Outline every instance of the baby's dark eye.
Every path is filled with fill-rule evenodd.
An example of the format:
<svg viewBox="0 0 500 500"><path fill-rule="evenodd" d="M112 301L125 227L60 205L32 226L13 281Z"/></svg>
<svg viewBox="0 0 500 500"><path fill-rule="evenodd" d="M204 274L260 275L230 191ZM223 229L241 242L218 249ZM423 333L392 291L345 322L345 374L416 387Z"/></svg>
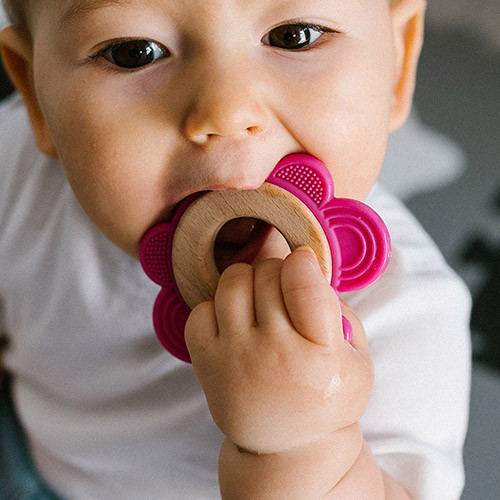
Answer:
<svg viewBox="0 0 500 500"><path fill-rule="evenodd" d="M134 69L143 67L154 62L159 59L169 55L169 51L161 45L155 42L148 40L128 40L113 44L107 48L102 52L102 56L111 63L119 67L127 69Z"/></svg>
<svg viewBox="0 0 500 500"><path fill-rule="evenodd" d="M286 25L282 25L275 28L265 35L262 41L265 45L269 45L275 47L288 50L300 50L308 47L323 35L326 30L318 26L299 24L288 24Z"/></svg>

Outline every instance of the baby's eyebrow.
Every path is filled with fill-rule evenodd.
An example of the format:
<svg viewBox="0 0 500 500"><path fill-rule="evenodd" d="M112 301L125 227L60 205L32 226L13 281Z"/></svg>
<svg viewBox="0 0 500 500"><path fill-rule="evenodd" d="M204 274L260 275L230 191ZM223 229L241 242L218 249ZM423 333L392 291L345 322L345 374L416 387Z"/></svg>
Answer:
<svg viewBox="0 0 500 500"><path fill-rule="evenodd" d="M110 6L122 6L130 2L127 0L74 0L71 4L63 13L59 21L59 25L60 27L80 14L82 14L96 10L102 8Z"/></svg>

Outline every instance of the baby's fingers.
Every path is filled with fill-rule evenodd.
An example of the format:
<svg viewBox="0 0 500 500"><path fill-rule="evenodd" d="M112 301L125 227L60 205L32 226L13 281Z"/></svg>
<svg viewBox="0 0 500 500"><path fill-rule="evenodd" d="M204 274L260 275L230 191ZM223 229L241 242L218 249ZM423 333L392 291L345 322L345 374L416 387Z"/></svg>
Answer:
<svg viewBox="0 0 500 500"><path fill-rule="evenodd" d="M211 348L215 339L218 335L218 328L215 311L214 302L204 302L197 305L191 312L185 326L185 341L193 363L201 356L205 355Z"/></svg>
<svg viewBox="0 0 500 500"><path fill-rule="evenodd" d="M185 339L186 343L194 370L200 381L210 378L213 373L217 368L217 363L213 363L216 354L215 347L216 339L218 335L218 327L216 319L215 308L213 302L204 302L199 304L192 310L185 327Z"/></svg>
<svg viewBox="0 0 500 500"><path fill-rule="evenodd" d="M319 266L314 252L310 249L301 247L288 256L283 263L281 270L281 284L285 305L294 328L304 337L317 344L328 346L334 342L343 339L341 316L339 301L334 291L325 278Z"/></svg>

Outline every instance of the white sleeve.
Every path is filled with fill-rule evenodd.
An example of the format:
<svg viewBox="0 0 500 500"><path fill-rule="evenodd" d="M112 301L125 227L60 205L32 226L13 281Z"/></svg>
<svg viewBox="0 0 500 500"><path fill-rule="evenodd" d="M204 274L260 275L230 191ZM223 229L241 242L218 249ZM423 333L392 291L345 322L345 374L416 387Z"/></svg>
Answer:
<svg viewBox="0 0 500 500"><path fill-rule="evenodd" d="M12 211L12 205L19 198L18 193L25 178L20 170L29 168L28 160L32 160L33 155L28 157L27 152L29 148L34 149L34 145L26 111L19 95L15 93L6 99L0 102L0 230L6 225Z"/></svg>
<svg viewBox="0 0 500 500"><path fill-rule="evenodd" d="M15 189L12 179L15 174L15 163L14 159L18 148L15 139L13 140L15 133L14 129L16 120L12 120L13 116L20 113L21 106L19 97L16 95L0 102L0 350L2 347L2 343L6 336L4 300L4 276L3 265L7 265L5 257L1 251L2 246L1 241L5 240L9 216L12 211L12 198L11 194ZM0 11L0 29L4 25L5 17L3 7Z"/></svg>
<svg viewBox="0 0 500 500"><path fill-rule="evenodd" d="M368 336L375 367L375 386L372 401L362 420L362 426L367 440L381 467L393 476L416 499L435 500L459 500L464 484L464 475L462 453L468 421L471 361L469 323L471 301L468 290L445 262L438 250L411 215L395 200L375 208L388 224L393 243L393 256L385 275L376 283L364 291L346 295L345 299L355 310L363 322Z"/></svg>

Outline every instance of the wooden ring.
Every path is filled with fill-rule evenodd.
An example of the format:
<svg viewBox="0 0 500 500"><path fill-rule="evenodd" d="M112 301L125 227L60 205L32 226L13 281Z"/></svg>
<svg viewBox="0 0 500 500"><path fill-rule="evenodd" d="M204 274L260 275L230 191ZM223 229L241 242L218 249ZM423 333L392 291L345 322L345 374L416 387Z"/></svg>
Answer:
<svg viewBox="0 0 500 500"><path fill-rule="evenodd" d="M316 253L320 266L330 283L332 272L332 257L327 237L319 222L309 208L295 196L279 186L266 182L259 189L239 191L231 190L210 191L193 201L187 208L178 222L173 239L172 254L172 263L176 284L184 300L191 309L201 302L213 300L220 275L215 262L214 249L216 238L220 230L228 221L242 217L250 217L262 220L274 226L284 237L292 251L299 246L306 245L312 248Z"/></svg>

